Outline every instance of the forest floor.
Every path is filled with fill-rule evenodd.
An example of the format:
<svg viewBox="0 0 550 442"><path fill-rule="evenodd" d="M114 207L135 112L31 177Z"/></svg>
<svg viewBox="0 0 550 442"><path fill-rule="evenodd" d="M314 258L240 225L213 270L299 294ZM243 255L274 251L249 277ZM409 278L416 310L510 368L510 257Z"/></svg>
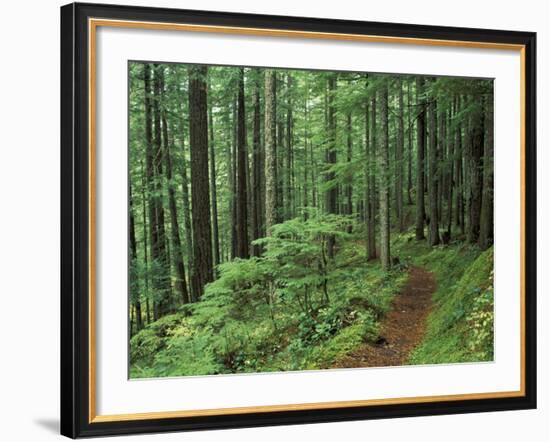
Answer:
<svg viewBox="0 0 550 442"><path fill-rule="evenodd" d="M436 284L434 274L421 267L414 266L410 268L408 280L401 291L393 300L391 308L382 321L380 329L380 337L373 343L365 343L355 350L340 359L335 361L331 368L384 367L406 365L411 353L422 341L426 330L427 319L432 307L432 296L436 290Z"/></svg>
<svg viewBox="0 0 550 442"><path fill-rule="evenodd" d="M328 306L318 299L313 317L309 317L283 296L277 304L276 328L264 298L250 299L256 292L233 289L235 285L254 277L261 282L263 273L257 271L259 264L256 260L237 260L225 269L224 279L212 286L208 296L190 309L175 312L149 324L131 339L131 378L266 372L395 366L490 361L494 360L493 343L493 248L482 252L475 246L460 242L434 247L414 240L414 231L396 237L392 244L394 256L401 262L388 272L381 269L379 262L365 260L363 242L353 239L342 243L337 264L342 271L336 271L330 288L331 302Z"/></svg>

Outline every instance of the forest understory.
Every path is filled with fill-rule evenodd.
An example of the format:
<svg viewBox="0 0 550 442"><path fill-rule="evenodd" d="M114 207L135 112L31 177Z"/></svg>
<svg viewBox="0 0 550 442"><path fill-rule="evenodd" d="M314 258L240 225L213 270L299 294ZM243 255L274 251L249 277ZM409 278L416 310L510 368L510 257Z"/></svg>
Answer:
<svg viewBox="0 0 550 442"><path fill-rule="evenodd" d="M477 246L458 241L433 248L416 242L413 230L396 236L392 243L399 262L388 272L382 270L378 261L366 259L361 233L347 239L340 249L339 267L346 269L329 287L335 301L325 307L316 306L316 313L310 317L305 312L295 313L293 305L279 304L275 312L261 312L269 306L251 306L247 313L235 318L225 304L213 303L197 304L195 309L183 308L178 312L151 323L131 339L131 378L286 371L489 361L493 360L493 338L492 247L481 254ZM210 327L217 327L217 333L212 333Z"/></svg>

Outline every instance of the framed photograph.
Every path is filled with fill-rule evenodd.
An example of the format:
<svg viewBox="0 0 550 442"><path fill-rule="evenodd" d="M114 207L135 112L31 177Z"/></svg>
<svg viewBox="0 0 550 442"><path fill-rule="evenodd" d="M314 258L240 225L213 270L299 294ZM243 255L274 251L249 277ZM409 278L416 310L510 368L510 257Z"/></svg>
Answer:
<svg viewBox="0 0 550 442"><path fill-rule="evenodd" d="M73 437L256 426L536 408L536 206L535 33L106 5L72 4L61 7L61 433Z"/></svg>

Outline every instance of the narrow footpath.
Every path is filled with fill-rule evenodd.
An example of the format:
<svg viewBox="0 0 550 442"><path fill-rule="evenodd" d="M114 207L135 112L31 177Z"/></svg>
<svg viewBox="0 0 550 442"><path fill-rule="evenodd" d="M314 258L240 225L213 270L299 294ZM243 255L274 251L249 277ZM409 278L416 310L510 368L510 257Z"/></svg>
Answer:
<svg viewBox="0 0 550 442"><path fill-rule="evenodd" d="M409 271L409 279L399 294L395 296L390 310L382 321L379 337L375 343L365 343L349 354L335 362L331 368L382 367L405 365L412 351L422 341L426 327L426 320L432 305L432 296L436 289L436 282L433 274L425 269L418 267L412 267Z"/></svg>

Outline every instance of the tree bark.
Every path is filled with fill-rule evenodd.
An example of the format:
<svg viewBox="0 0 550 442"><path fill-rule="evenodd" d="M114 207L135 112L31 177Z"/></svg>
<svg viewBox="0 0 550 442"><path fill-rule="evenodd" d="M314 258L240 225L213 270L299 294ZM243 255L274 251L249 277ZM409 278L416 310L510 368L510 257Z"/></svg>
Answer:
<svg viewBox="0 0 550 442"><path fill-rule="evenodd" d="M438 177L439 173L438 169L437 134L437 124L436 119L437 107L433 98L429 105L429 149L428 188L429 211L428 234L428 245L434 246L440 243L439 232L438 205L438 188L439 182Z"/></svg>
<svg viewBox="0 0 550 442"><path fill-rule="evenodd" d="M480 220L480 224L479 247L484 251L491 246L493 242L493 153L494 149L493 145L494 141L493 114L493 94L491 90L485 108L485 121L486 137L484 145L483 166L483 183L482 202Z"/></svg>
<svg viewBox="0 0 550 442"><path fill-rule="evenodd" d="M237 169L237 128L238 124L237 117L237 94L232 99L232 131L231 154L229 165L229 169L230 177L229 182L230 190L231 230L231 252L230 256L232 260L237 256L237 205L236 201L237 191L237 177L236 173Z"/></svg>
<svg viewBox="0 0 550 442"><path fill-rule="evenodd" d="M244 69L241 67L239 75L238 97L237 152L237 183L236 206L236 257L243 258L249 258L248 238L247 177L247 166L245 112L244 83Z"/></svg>
<svg viewBox="0 0 550 442"><path fill-rule="evenodd" d="M400 232L404 232L403 190L403 162L404 140L404 113L403 90L402 80L399 76L397 80L398 94L398 103L399 107L398 114L398 130L396 148L396 178L395 189L396 209L398 228Z"/></svg>
<svg viewBox="0 0 550 442"><path fill-rule="evenodd" d="M185 119L181 117L177 119L177 130L179 134L179 138L181 143L181 161L177 169L181 174L182 201L185 241L185 254L187 261L187 274L189 277L192 273L193 265L192 225L191 220L190 206L189 183L187 168L188 170L188 163L186 155L185 141L187 132L185 125ZM179 115L184 115L184 100L179 98L177 108ZM179 76L177 76L176 81L180 84ZM178 92L181 92L178 88Z"/></svg>
<svg viewBox="0 0 550 442"><path fill-rule="evenodd" d="M191 287L192 301L198 301L203 294L205 285L213 280L213 268L210 202L208 160L208 134L207 111L207 87L206 82L207 66L191 66L189 70L189 105L190 127L191 165L191 179L193 239L193 272L191 276Z"/></svg>
<svg viewBox="0 0 550 442"><path fill-rule="evenodd" d="M456 100L453 104L453 108L449 113L446 138L448 139L448 148L446 162L448 164L447 181L447 191L446 195L447 199L447 242L451 240L452 228L454 189L456 180L455 179L454 161L455 153L455 140L454 135L451 130L451 125L452 119L456 114Z"/></svg>
<svg viewBox="0 0 550 442"><path fill-rule="evenodd" d="M261 122L259 71L257 69L254 73L253 110L253 132L252 173L252 199L251 222L252 240L260 238L262 226L261 224L262 202L262 170L261 133L260 120ZM257 245L252 245L252 255L259 256L261 252L261 248Z"/></svg>
<svg viewBox="0 0 550 442"><path fill-rule="evenodd" d="M353 152L352 127L352 118L351 113L348 113L347 118L347 158L348 166L351 165ZM350 181L346 186L346 214L351 217L353 213L353 186L351 180L347 180ZM352 224L350 223L347 228L348 233L352 233Z"/></svg>
<svg viewBox="0 0 550 442"><path fill-rule="evenodd" d="M287 80L286 93L287 97L286 128L286 158L285 189L285 219L291 219L293 215L292 170L293 141L292 143L293 134L292 98L291 96L292 84L292 77L290 73L287 73Z"/></svg>
<svg viewBox="0 0 550 442"><path fill-rule="evenodd" d="M307 220L309 215L308 214L309 198L308 193L308 171L312 168L312 164L308 168L308 146L311 142L309 138L309 84L306 80L306 95L304 101L304 129L303 170L303 199L302 203L303 209L303 216L304 220Z"/></svg>
<svg viewBox="0 0 550 442"><path fill-rule="evenodd" d="M188 292L183 259L178 218L174 185L172 172L173 168L172 163L172 158L170 150L170 143L168 135L168 129L165 110L163 108L162 117L163 134L165 157L166 176L168 186L169 206L171 225L172 241L173 245L172 249L172 253L174 260L174 266L176 270L177 278L175 286L178 294L184 304L189 302L189 296Z"/></svg>
<svg viewBox="0 0 550 442"><path fill-rule="evenodd" d="M417 144L416 167L416 220L415 235L417 240L421 240L425 238L424 233L425 208L424 203L424 167L425 145L425 104L423 95L424 91L424 79L418 76L416 80L417 105L418 109L417 126Z"/></svg>
<svg viewBox="0 0 550 442"><path fill-rule="evenodd" d="M264 74L265 78L265 116L264 129L266 158L265 165L266 187L266 200L265 204L266 210L266 233L270 235L271 229L277 222L277 179L276 175L277 163L277 154L275 134L276 130L275 97L275 74L273 70L266 70Z"/></svg>
<svg viewBox="0 0 550 442"><path fill-rule="evenodd" d="M446 112L443 105L439 105L435 107L437 111L436 118L437 118L436 137L437 141L436 160L436 175L438 184L437 203L437 208L439 228L444 227L443 201L443 197L446 191L448 167L445 160L446 156L447 143L446 136Z"/></svg>
<svg viewBox="0 0 550 442"><path fill-rule="evenodd" d="M412 184L413 180L412 171L413 144L412 117L411 119L412 111L412 103L411 86L410 81L407 81L407 99L408 111L407 115L408 119L408 137L407 135L408 142L407 159L408 157L407 166L407 205L413 205L412 196Z"/></svg>
<svg viewBox="0 0 550 442"><path fill-rule="evenodd" d="M388 121L388 87L385 83L380 92L382 132L381 130L380 145L378 151L378 174L379 182L378 189L380 201L379 206L380 232L380 259L381 265L384 270L388 270L391 264L390 255L390 221L389 198L389 144Z"/></svg>
<svg viewBox="0 0 550 442"><path fill-rule="evenodd" d="M191 275L193 264L193 255L192 228L190 204L189 185L189 181L187 173L188 163L186 157L185 145L184 138L182 138L182 162L181 166L182 182L182 195L183 203L182 203L184 215L184 222L186 245L186 252L188 263L188 274Z"/></svg>
<svg viewBox="0 0 550 442"><path fill-rule="evenodd" d="M463 222L466 235L466 240L469 241L469 236L471 204L471 162L473 135L473 125L472 118L470 115L465 122L463 146L463 183L462 181L464 206L463 211ZM468 108L473 100L467 96L465 98L464 108Z"/></svg>
<svg viewBox="0 0 550 442"><path fill-rule="evenodd" d="M155 229L154 242L152 243L153 253L153 261L157 263L159 269L155 278L157 291L159 295L159 300L157 306L159 318L173 311L174 307L172 300L170 276L170 264L169 253L167 247L167 242L163 201L163 186L162 182L164 157L165 153L162 144L161 112L160 105L162 90L163 75L162 66L154 65L153 108L154 136L153 142L154 148L152 162L153 167L154 209L154 221L151 226Z"/></svg>
<svg viewBox="0 0 550 442"><path fill-rule="evenodd" d="M366 113L365 117L366 121L366 164L367 192L365 200L366 205L365 209L367 226L367 259L369 260L377 258L376 241L376 198L375 175L375 162L377 137L376 116L376 92L371 99L371 114L370 122L371 128L369 131L369 105L367 101L366 106Z"/></svg>
<svg viewBox="0 0 550 442"><path fill-rule="evenodd" d="M484 145L484 137L483 104L481 108L475 110L473 116L470 159L470 219L468 233L468 241L471 243L477 243L479 238L480 226L481 203L482 183L483 185L482 166L483 168L482 160Z"/></svg>
<svg viewBox="0 0 550 442"><path fill-rule="evenodd" d="M130 213L129 228L131 260L131 264L134 269L137 265L137 259L138 261L135 227L135 219L131 183L128 192L129 190L129 211ZM142 315L140 296L140 285L141 278L135 278L134 291L131 296L132 302L134 306L134 310L136 319L136 326L137 332L143 328Z"/></svg>
<svg viewBox="0 0 550 442"><path fill-rule="evenodd" d="M212 104L208 108L209 147L210 185L211 196L212 222L213 246L213 261L214 268L215 270L220 263L220 247L219 236L218 213L217 194L216 165L215 140L213 120L212 109ZM209 83L209 94L211 89Z"/></svg>
<svg viewBox="0 0 550 442"><path fill-rule="evenodd" d="M146 320L147 324L151 323L151 315L149 301L149 262L148 239L147 207L146 186L147 188L146 175L146 171L141 158L140 161L142 174L141 177L141 191L142 203L143 241L144 269L145 273L144 277L146 308Z"/></svg>
<svg viewBox="0 0 550 442"><path fill-rule="evenodd" d="M462 127L459 123L458 124L456 129L455 138L455 179L456 183L455 202L455 224L457 228L459 228L461 233L464 234L464 210L463 187L463 169L462 165L463 161ZM456 97L457 112L460 111L461 102L460 97Z"/></svg>
<svg viewBox="0 0 550 442"><path fill-rule="evenodd" d="M154 183L155 177L153 160L154 156L153 135L153 118L152 101L153 89L151 84L152 80L151 68L149 64L144 64L144 95L145 117L146 164L146 183L148 198L149 240L151 267L154 267L155 263L158 258L158 252L156 246L158 242L158 232L156 226L156 201L154 197ZM151 273L151 287L154 293L157 291L159 286L157 278ZM153 300L153 320L158 320L158 313L157 302Z"/></svg>
<svg viewBox="0 0 550 442"><path fill-rule="evenodd" d="M328 145L327 150L327 165L330 169L337 162L336 143L336 124L334 102L334 97L336 90L336 75L331 75L328 79L327 112ZM327 172L326 181L331 183L330 187L326 192L325 196L326 200L326 211L330 214L334 214L338 212L337 207L337 195L338 189L334 182L335 173L332 171ZM329 258L334 258L335 252L335 239L334 235L329 235L327 239L327 253Z"/></svg>
<svg viewBox="0 0 550 442"><path fill-rule="evenodd" d="M285 147L284 142L285 133L284 116L282 107L277 105L277 96L278 90L282 89L281 85L283 81L279 77L279 76L275 70L275 112L277 124L276 139L276 156L277 160L276 175L277 191L276 189L277 201L277 223L281 222L285 220L285 212L284 208L285 203L284 198L285 194L284 189L284 155Z"/></svg>

